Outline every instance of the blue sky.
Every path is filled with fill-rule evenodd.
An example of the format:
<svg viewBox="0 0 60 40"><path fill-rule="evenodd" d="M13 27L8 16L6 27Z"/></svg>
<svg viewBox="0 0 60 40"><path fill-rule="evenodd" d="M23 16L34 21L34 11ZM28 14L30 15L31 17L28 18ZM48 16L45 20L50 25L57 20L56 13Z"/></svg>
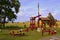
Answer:
<svg viewBox="0 0 60 40"><path fill-rule="evenodd" d="M37 9L38 5L38 0L19 0L21 4L21 6L17 15L16 13L17 16L17 19L14 21L18 22L22 22L29 21L30 17L33 16L37 16L38 14L38 7ZM56 19L60 20L60 16L59 18L60 14L60 0L39 0L40 4L40 13L42 16L43 17L49 16L48 15L48 13L51 12L55 19Z"/></svg>

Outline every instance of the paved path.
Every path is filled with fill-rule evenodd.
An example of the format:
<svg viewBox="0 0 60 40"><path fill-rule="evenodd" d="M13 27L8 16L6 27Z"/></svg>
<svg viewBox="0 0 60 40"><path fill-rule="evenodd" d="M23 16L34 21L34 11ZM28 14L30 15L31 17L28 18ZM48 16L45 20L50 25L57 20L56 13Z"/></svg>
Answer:
<svg viewBox="0 0 60 40"><path fill-rule="evenodd" d="M60 36L53 36L49 37L40 39L38 40L60 40Z"/></svg>

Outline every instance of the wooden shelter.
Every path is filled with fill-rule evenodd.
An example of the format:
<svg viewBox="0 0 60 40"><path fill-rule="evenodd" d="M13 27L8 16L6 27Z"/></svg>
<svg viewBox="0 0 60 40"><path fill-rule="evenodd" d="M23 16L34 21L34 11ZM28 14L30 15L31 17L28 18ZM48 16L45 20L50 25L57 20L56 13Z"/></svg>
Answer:
<svg viewBox="0 0 60 40"><path fill-rule="evenodd" d="M40 12L39 1L38 3L38 15L33 17L30 17L30 28L36 28L36 23L35 25L36 21L35 22L36 18L38 18L37 25L38 23L38 27L42 26L42 25L44 22L45 21L51 22L50 21L46 16L46 18L42 17L41 19L40 15L41 17ZM48 24L50 24L49 22Z"/></svg>

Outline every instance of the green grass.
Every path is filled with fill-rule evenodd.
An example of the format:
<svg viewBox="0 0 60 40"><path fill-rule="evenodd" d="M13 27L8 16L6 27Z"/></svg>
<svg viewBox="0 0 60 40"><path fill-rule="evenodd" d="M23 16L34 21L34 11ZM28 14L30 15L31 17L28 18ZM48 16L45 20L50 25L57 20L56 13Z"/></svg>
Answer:
<svg viewBox="0 0 60 40"><path fill-rule="evenodd" d="M39 37L40 39L41 33L39 33L35 31L30 31L26 33L26 36L14 36L14 37L9 35L9 31L11 30L5 30L7 29L1 31L3 32L0 32L0 40L37 40Z"/></svg>
<svg viewBox="0 0 60 40"><path fill-rule="evenodd" d="M32 31L26 32L26 36L12 36L8 33L13 29L15 28L12 27L12 29L2 29L2 32L0 32L0 40L38 40L45 37L51 36L53 35L48 35L46 32L43 37L41 34L41 32L37 32L36 30ZM17 26L20 27L24 27L23 24L23 23L17 23L19 24L15 23L7 23L6 26L11 27L9 26L15 26L13 27ZM57 32L57 35L60 35L60 28L56 28ZM24 23L27 25L27 27L29 27L29 23L28 22ZM59 26L60 26L60 25L59 24Z"/></svg>
<svg viewBox="0 0 60 40"><path fill-rule="evenodd" d="M51 36L53 35L48 35L46 32L43 37L41 34L41 32L37 32L36 30L32 31L26 32L26 35L24 36L13 36L9 35L10 30L8 29L2 29L2 32L0 32L0 40L38 40L38 39L50 36ZM60 33L60 29L56 29L57 31L57 35L59 35Z"/></svg>

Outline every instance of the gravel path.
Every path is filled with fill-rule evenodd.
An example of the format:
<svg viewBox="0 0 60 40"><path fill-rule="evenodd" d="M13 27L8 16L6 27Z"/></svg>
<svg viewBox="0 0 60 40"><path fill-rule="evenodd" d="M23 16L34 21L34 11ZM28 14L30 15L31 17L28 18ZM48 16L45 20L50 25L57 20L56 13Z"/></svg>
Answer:
<svg viewBox="0 0 60 40"><path fill-rule="evenodd" d="M49 37L40 39L38 40L60 40L60 36L53 36Z"/></svg>

